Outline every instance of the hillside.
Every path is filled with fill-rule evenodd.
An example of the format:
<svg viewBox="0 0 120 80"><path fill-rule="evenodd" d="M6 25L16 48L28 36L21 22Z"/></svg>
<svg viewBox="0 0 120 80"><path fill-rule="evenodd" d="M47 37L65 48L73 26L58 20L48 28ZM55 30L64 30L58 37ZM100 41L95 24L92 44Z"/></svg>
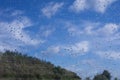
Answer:
<svg viewBox="0 0 120 80"><path fill-rule="evenodd" d="M74 73L70 71L64 69L58 66L55 66L49 62L44 61L36 58L25 55L20 54L22 53L14 52L7 51L3 53L0 53L0 80L81 80L80 77L79 77Z"/></svg>

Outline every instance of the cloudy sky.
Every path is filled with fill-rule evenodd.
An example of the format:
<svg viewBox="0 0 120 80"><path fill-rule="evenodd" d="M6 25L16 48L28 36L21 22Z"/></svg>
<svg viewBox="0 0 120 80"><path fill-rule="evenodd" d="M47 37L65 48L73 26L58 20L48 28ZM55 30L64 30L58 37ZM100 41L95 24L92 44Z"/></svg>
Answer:
<svg viewBox="0 0 120 80"><path fill-rule="evenodd" d="M99 73L105 69L109 70L114 76L120 76L120 69L119 71L120 65L120 1L118 0L0 0L0 51L10 50L14 51L15 50L22 52L35 57L49 61L55 64L55 65L59 65L69 70L71 70L75 72L79 75L84 77L88 76L92 76L97 73Z"/></svg>

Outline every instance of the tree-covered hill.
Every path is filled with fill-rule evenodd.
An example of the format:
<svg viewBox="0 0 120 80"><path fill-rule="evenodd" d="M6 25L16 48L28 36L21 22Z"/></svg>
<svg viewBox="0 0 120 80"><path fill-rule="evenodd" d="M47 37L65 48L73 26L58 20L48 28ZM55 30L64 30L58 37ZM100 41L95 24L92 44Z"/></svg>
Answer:
<svg viewBox="0 0 120 80"><path fill-rule="evenodd" d="M74 73L70 71L64 69L58 66L55 66L49 62L44 61L36 58L25 55L20 54L22 53L14 52L7 51L3 53L0 53L0 80L81 80L81 78L79 77Z"/></svg>
<svg viewBox="0 0 120 80"><path fill-rule="evenodd" d="M78 76L73 72L72 72L60 67L61 66L55 66L49 62L44 61L36 58L35 57L31 57L26 55L23 55L23 54L16 52L7 51L3 53L1 51L0 54L0 80L82 80L79 76ZM112 77L110 73L106 70L104 70L103 73L99 74L96 74L93 79L92 79L89 77L87 77L86 79L82 79L84 80L112 80L111 77ZM119 80L118 78L114 78L114 80Z"/></svg>

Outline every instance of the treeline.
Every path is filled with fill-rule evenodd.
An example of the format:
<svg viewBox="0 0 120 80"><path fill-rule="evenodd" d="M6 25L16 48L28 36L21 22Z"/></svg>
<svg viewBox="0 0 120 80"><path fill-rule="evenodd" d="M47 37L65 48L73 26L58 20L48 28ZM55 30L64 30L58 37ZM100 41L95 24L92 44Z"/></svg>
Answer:
<svg viewBox="0 0 120 80"><path fill-rule="evenodd" d="M119 79L116 77L113 79L111 79L112 77L110 73L106 70L104 70L102 74L99 74L95 75L93 79L90 79L88 76L85 80L120 80L120 79Z"/></svg>
<svg viewBox="0 0 120 80"><path fill-rule="evenodd" d="M60 67L61 66L55 66L49 62L44 61L36 58L21 54L22 53L16 52L7 51L3 53L1 51L0 54L0 80L83 80L78 75L73 72L72 72ZM99 74L95 75L93 79L91 79L88 77L84 80L111 80L111 74L106 70L104 70L102 74ZM117 78L113 79L116 80L120 80Z"/></svg>
<svg viewBox="0 0 120 80"><path fill-rule="evenodd" d="M64 69L59 66L55 66L49 62L44 61L36 58L34 57L32 57L25 55L20 54L22 53L14 52L7 51L3 53L0 53L0 80L81 80L81 78L75 74L75 73Z"/></svg>

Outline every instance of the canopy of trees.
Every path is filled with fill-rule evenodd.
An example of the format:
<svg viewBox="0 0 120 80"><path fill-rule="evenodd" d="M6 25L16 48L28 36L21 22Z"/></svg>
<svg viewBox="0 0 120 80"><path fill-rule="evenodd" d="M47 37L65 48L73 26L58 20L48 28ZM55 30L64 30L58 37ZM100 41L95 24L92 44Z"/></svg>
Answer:
<svg viewBox="0 0 120 80"><path fill-rule="evenodd" d="M55 66L49 62L44 61L36 58L25 55L20 54L22 53L14 52L7 51L3 53L0 53L0 80L83 80L73 72L72 72L60 67L61 66ZM106 70L104 70L103 73L95 75L93 79L92 79L89 77L88 77L84 80L111 80L111 74ZM120 80L117 78L113 79L116 80Z"/></svg>
<svg viewBox="0 0 120 80"><path fill-rule="evenodd" d="M106 70L104 70L102 74L96 75L93 80L110 80L111 78L111 77L110 73Z"/></svg>
<svg viewBox="0 0 120 80"><path fill-rule="evenodd" d="M55 66L49 62L48 62L41 60L38 59L33 57L30 57L26 55L22 55L21 53L15 52L6 51L5 53L0 53L0 80L81 80L81 78L74 73L70 71L64 69L58 66Z"/></svg>

